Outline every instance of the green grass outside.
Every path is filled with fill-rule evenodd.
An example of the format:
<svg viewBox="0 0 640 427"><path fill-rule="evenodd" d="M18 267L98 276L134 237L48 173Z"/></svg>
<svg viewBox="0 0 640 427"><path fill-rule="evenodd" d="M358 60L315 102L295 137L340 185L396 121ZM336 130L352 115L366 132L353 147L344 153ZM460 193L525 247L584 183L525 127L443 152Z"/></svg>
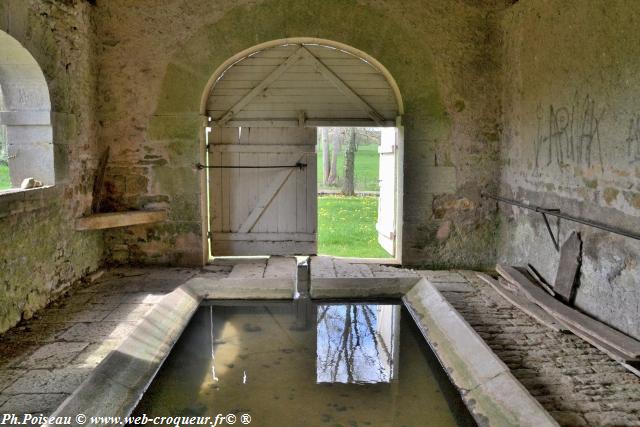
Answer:
<svg viewBox="0 0 640 427"><path fill-rule="evenodd" d="M378 191L379 187L378 183L379 163L378 145L374 144L360 144L356 153L355 162L355 187L356 191ZM344 164L345 156L342 150L338 158L338 174L337 185L329 186L323 184L323 154L320 146L318 149L317 170L318 176L317 181L319 190L324 190L333 189L331 190L341 189L342 182L344 175Z"/></svg>
<svg viewBox="0 0 640 427"><path fill-rule="evenodd" d="M390 258L391 256L379 245L377 240L378 236L375 227L377 221L378 197L355 197L333 196L318 197L318 253L336 256L371 258Z"/></svg>
<svg viewBox="0 0 640 427"><path fill-rule="evenodd" d="M3 164L0 163L0 190L3 190L11 188L11 186L9 174L9 169L7 165Z"/></svg>

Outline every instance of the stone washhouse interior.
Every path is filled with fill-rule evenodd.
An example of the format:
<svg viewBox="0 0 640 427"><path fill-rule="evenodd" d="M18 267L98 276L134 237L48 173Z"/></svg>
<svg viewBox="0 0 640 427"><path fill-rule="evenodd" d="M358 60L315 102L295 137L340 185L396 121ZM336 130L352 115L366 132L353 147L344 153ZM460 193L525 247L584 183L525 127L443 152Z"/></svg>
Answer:
<svg viewBox="0 0 640 427"><path fill-rule="evenodd" d="M640 426L640 1L625 0L0 0L0 425L329 426Z"/></svg>

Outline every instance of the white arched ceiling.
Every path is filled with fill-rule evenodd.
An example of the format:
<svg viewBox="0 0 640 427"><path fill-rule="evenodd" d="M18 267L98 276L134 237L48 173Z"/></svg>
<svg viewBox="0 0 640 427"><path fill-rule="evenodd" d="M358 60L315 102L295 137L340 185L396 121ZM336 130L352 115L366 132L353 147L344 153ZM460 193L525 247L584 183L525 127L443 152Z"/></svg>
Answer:
<svg viewBox="0 0 640 427"><path fill-rule="evenodd" d="M54 185L54 167L51 120L51 105L47 83L40 67L30 53L16 40L5 32L0 31L0 83L2 98L0 105L0 124L6 127L7 150L12 186L19 187L24 178L32 177L47 185Z"/></svg>
<svg viewBox="0 0 640 427"><path fill-rule="evenodd" d="M396 84L386 69L374 59L351 47L330 41L313 39L287 39L263 44L238 54L221 66L212 78L204 105L205 112L212 120L214 125L227 127L250 126L288 127L293 126L396 126L396 119L403 114L402 101Z"/></svg>

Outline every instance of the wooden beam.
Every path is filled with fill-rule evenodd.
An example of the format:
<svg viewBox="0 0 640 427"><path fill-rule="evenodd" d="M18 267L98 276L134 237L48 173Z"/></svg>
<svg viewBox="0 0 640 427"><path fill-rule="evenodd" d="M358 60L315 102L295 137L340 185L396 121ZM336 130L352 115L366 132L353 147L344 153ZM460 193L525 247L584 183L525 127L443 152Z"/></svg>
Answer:
<svg viewBox="0 0 640 427"><path fill-rule="evenodd" d="M242 98L223 115L219 120L215 121L215 125L220 126L224 126L233 116L239 112L258 95L265 90L284 73L287 69L300 60L307 51L304 47L300 47L280 65L275 69L261 82Z"/></svg>
<svg viewBox="0 0 640 427"><path fill-rule="evenodd" d="M614 329L597 320L578 311L557 300L532 282L516 269L508 266L499 265L495 268L505 279L518 286L532 302L536 303L551 315L565 324L572 331L577 330L594 337L599 340L621 352L629 359L635 359L640 357L640 341L637 340Z"/></svg>
<svg viewBox="0 0 640 427"><path fill-rule="evenodd" d="M357 118L330 118L320 119L307 117L305 123L305 127L394 127L396 122L392 120L385 120L380 123L376 122L371 119ZM250 127L299 127L299 122L298 118L285 119L279 118L254 118L250 119L232 119L225 123L225 128Z"/></svg>
<svg viewBox="0 0 640 427"><path fill-rule="evenodd" d="M280 232L256 232L250 233L228 232L214 232L212 236L213 240L220 241L253 241L257 240L264 241L303 241L312 242L316 240L316 234L312 233L302 233Z"/></svg>
<svg viewBox="0 0 640 427"><path fill-rule="evenodd" d="M263 214L289 178L293 173L295 169L293 167L281 172L279 176L273 180L268 188L260 197L256 205L242 225L240 227L238 231L240 233L249 233L253 228ZM301 161L304 155L295 160L297 162Z"/></svg>
<svg viewBox="0 0 640 427"><path fill-rule="evenodd" d="M234 152L235 153L269 153L300 154L307 153L315 155L315 146L310 144L300 145L287 145L265 144L215 144L210 147L210 153ZM210 162L210 164L216 164L216 162Z"/></svg>
<svg viewBox="0 0 640 427"><path fill-rule="evenodd" d="M545 326L555 331L567 330L568 329L559 323L544 310L532 302L523 295L512 291L508 289L500 282L483 273L476 273L476 276L488 284L501 296L514 306Z"/></svg>
<svg viewBox="0 0 640 427"><path fill-rule="evenodd" d="M167 219L167 212L163 210L161 211L133 211L97 214L85 217L77 218L75 222L75 229L79 231L88 230L95 230L122 227L134 225L147 224L163 221Z"/></svg>
<svg viewBox="0 0 640 427"><path fill-rule="evenodd" d="M301 49L304 56L311 60L316 70L320 73L330 82L354 104L367 113L378 126L382 126L385 120L383 116L381 115L356 93L333 72L326 66L305 47L303 46Z"/></svg>

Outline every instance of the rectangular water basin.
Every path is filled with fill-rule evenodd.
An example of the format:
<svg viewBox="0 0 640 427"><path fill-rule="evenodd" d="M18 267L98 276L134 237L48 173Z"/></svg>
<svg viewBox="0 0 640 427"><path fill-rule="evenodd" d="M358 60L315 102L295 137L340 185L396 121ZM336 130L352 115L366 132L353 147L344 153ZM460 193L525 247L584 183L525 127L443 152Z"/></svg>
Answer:
<svg viewBox="0 0 640 427"><path fill-rule="evenodd" d="M339 301L324 302L303 300L269 302L263 301L209 301L198 309L135 410L133 416L198 416L235 415L239 425L249 414L252 426L467 426L475 424L457 390L451 383L409 314L399 301Z"/></svg>

